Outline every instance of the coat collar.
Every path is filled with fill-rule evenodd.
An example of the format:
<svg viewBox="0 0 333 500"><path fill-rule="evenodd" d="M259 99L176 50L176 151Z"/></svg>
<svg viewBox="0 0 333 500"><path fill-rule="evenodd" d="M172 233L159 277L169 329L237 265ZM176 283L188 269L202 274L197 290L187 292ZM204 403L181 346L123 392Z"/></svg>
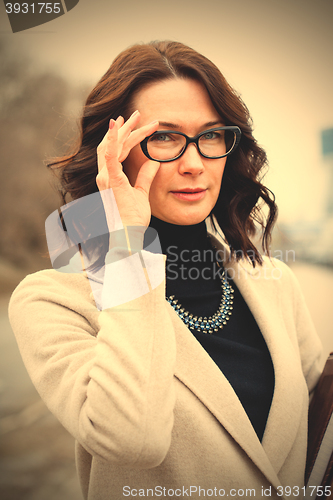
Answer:
<svg viewBox="0 0 333 500"><path fill-rule="evenodd" d="M176 377L190 389L219 421L267 478L276 488L280 483L277 475L293 446L299 426L299 421L305 393L298 389L304 382L299 366L295 360L295 353L282 317L276 283L272 283L273 277L264 280L265 269L272 269L272 265L254 268L247 262L236 263L228 259L229 255L222 243L215 239L212 244L225 253L225 267L232 276L243 297L247 303L264 337L271 355L275 374L275 389L271 407L262 443L261 444L244 409L229 382L200 344L170 306L170 314L174 323L177 339L177 360L175 372Z"/></svg>

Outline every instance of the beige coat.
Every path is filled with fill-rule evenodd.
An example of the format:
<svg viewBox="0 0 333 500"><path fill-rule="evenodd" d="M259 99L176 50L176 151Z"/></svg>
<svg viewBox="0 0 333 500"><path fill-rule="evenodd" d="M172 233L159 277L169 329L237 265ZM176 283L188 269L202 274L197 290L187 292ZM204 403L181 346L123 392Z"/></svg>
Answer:
<svg viewBox="0 0 333 500"><path fill-rule="evenodd" d="M271 355L275 372L275 391L262 444L258 438L240 402L226 378L165 300L165 284L126 304L99 312L94 303L88 281L84 276L48 270L27 277L14 292L10 305L10 319L25 363L32 380L46 404L76 440L77 464L84 497L90 500L117 500L128 497L185 498L222 497L283 498L284 486L293 487L292 499L303 485L306 448L308 393L317 382L320 345L294 277L288 267L278 261L265 260L264 266L254 269L245 262L226 264L261 329Z"/></svg>

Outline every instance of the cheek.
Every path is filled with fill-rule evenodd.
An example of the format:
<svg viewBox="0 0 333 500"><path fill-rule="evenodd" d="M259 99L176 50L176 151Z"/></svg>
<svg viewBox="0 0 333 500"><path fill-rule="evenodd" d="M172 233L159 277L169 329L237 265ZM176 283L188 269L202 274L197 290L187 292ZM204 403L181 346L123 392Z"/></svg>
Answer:
<svg viewBox="0 0 333 500"><path fill-rule="evenodd" d="M123 171L127 177L131 185L132 187L133 185L134 187L138 172L134 167L129 158L122 163L123 167Z"/></svg>
<svg viewBox="0 0 333 500"><path fill-rule="evenodd" d="M227 158L222 158L222 162L220 166L219 173L219 177L222 182L222 180L223 174L225 169Z"/></svg>
<svg viewBox="0 0 333 500"><path fill-rule="evenodd" d="M218 196L220 191L224 172L226 163L226 159L222 159L223 161L223 163L217 166L217 167L213 175L213 181L215 188L216 195Z"/></svg>
<svg viewBox="0 0 333 500"><path fill-rule="evenodd" d="M161 165L154 178L150 187L149 196L149 200L158 200L163 198L167 193L169 189L170 182L169 181L169 177L167 174L167 170L165 166Z"/></svg>

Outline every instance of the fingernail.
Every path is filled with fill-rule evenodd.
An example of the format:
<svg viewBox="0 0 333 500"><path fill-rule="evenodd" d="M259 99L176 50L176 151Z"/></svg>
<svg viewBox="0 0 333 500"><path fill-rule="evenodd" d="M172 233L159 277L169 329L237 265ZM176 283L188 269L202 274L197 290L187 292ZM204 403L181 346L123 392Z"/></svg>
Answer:
<svg viewBox="0 0 333 500"><path fill-rule="evenodd" d="M133 117L138 114L139 114L139 112L137 109L136 112L135 110L131 116L132 117Z"/></svg>
<svg viewBox="0 0 333 500"><path fill-rule="evenodd" d="M158 120L157 120L150 122L149 125L151 125L159 123Z"/></svg>
<svg viewBox="0 0 333 500"><path fill-rule="evenodd" d="M115 122L112 118L109 123L109 129L112 130L114 128Z"/></svg>

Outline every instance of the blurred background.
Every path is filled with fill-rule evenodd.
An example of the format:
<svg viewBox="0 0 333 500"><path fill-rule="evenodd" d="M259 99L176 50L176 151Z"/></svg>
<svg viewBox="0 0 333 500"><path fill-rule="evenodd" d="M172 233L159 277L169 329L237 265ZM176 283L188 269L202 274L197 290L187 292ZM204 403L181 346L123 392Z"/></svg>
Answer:
<svg viewBox="0 0 333 500"><path fill-rule="evenodd" d="M46 159L65 152L76 133L80 109L86 96L120 51L134 43L160 39L172 39L188 44L215 62L230 83L241 95L253 116L256 140L266 149L271 165L265 181L276 196L280 214L272 245L272 254L292 267L299 280L324 348L322 363L333 348L332 322L333 252L333 57L333 4L331 0L211 0L205 3L197 0L170 0L161 3L152 0L119 2L99 0L80 0L77 6L63 16L39 27L13 34L6 16L4 3L0 3L0 205L1 209L0 228L0 404L0 496L5 500L78 499L80 494L75 472L73 442L41 402L25 371L7 317L7 304L12 290L25 275L50 266L45 242L44 223L47 216L60 205L53 178L45 166Z"/></svg>

